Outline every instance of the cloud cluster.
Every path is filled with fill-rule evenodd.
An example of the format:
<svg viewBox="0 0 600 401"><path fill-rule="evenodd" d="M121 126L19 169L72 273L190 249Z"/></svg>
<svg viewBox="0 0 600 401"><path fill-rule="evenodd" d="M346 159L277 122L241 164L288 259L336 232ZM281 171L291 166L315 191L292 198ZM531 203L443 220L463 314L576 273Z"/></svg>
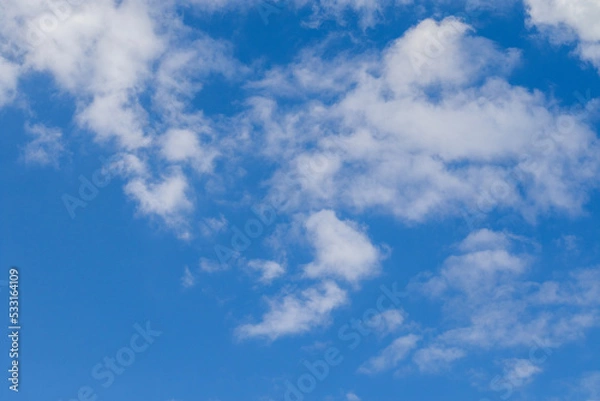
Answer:
<svg viewBox="0 0 600 401"><path fill-rule="evenodd" d="M290 194L282 208L293 210L305 208L343 208L359 212L371 210L391 214L404 221L419 222L435 216L457 214L463 209L488 211L492 208L517 211L528 219L553 211L565 214L580 213L590 190L598 185L595 178L600 170L598 138L579 114L554 108L551 101L539 92L510 84L506 77L519 58L518 50L500 49L488 40L472 35L470 27L452 17L441 21L425 20L392 43L380 55L337 56L330 60L307 54L286 69L277 69L265 76L265 80L255 84L261 94L250 100L250 115L263 131L261 146L266 156L277 157L283 154L286 162L271 181L274 194ZM300 105L286 106L289 95L280 94L281 87L292 88L298 99L309 94L314 100Z"/></svg>
<svg viewBox="0 0 600 401"><path fill-rule="evenodd" d="M443 317L439 327L427 332L427 336L412 356L412 361L421 372L433 373L446 369L454 362L471 353L486 351L491 355L502 350L517 350L533 358L538 350L543 347L551 349L584 337L588 329L600 326L600 268L576 269L559 280L535 281L529 279L531 267L535 260L532 253L517 249L523 248L522 239L505 233L495 232L484 229L471 234L457 246L458 254L449 256L436 274L423 273L414 279L408 288L411 293L440 304ZM504 359L505 379L516 385L526 385L534 375L542 372L535 359ZM367 363L363 370L369 372L398 368L400 362L410 356L408 350L401 353L401 359L392 344Z"/></svg>
<svg viewBox="0 0 600 401"><path fill-rule="evenodd" d="M349 282L354 288L362 281L379 273L380 263L384 256L380 250L372 244L369 238L354 222L340 220L332 210L321 210L306 217L304 223L307 239L314 251L314 261L301 267L303 277L313 281L307 288L291 293L283 293L273 298L267 298L268 310L262 317L259 323L241 325L236 332L240 338L261 337L273 340L282 336L300 334L329 323L331 312L348 302L348 292L340 286ZM268 282L283 273L283 268L275 262L254 260L249 263L250 268L262 270L261 281ZM402 316L387 314L379 317L383 324L382 330L393 331L402 321Z"/></svg>
<svg viewBox="0 0 600 401"><path fill-rule="evenodd" d="M379 273L386 252L369 238L367 229L357 223L360 214L373 212L412 224L461 213L465 210L517 212L528 220L554 212L570 215L581 213L600 172L600 148L597 137L582 114L575 110L557 108L553 99L540 92L512 84L509 75L521 61L518 49L505 49L473 32L472 27L455 18L423 20L381 50L331 55L327 45L302 50L294 62L260 71L236 61L232 44L186 27L174 2L139 0L56 1L26 0L4 4L0 19L0 108L16 99L20 76L42 73L76 101L75 126L120 156L110 167L125 179L124 190L142 215L157 217L184 239L192 235L189 221L201 191L194 191L197 183L214 175L218 160L226 160L230 169L250 154L272 165L275 173L264 183L279 211L298 217L302 238L311 250L313 259L296 267L257 258L247 263L265 285L292 271L304 288L266 298L267 309L257 322L240 325L236 331L238 338L259 337L271 340L305 333L330 323L334 310L349 303L351 291ZM576 270L562 281L530 281L527 277L533 258L530 252L518 250L519 237L483 229L468 236L437 272L415 280L410 290L442 305L446 324L431 333L402 334L360 369L371 374L395 368L408 359L422 372L440 371L477 349L506 349L529 346L534 339L551 348L580 337L599 322L600 275L597 268ZM600 69L599 7L593 0L525 0L532 24L552 31L561 41L578 39L578 54ZM287 7L314 11L307 24L314 27L331 18L343 23L351 10L365 29L379 22L385 9L412 3L404 0L289 0ZM245 86L244 110L223 123L192 106L194 98L213 78L233 82L251 79ZM36 137L24 150L26 161L55 166L63 149L61 132L38 124L29 129ZM189 0L185 4L207 13L256 6L259 2L228 0ZM525 383L540 370L518 358L503 361L507 377ZM383 331L392 333L406 318L398 312L385 312ZM228 223L225 219L205 220L205 233L220 232ZM195 276L186 267L181 283L188 288L195 284ZM204 270L218 270L208 263Z"/></svg>
<svg viewBox="0 0 600 401"><path fill-rule="evenodd" d="M598 23L600 16L600 4L593 0L524 0L530 18L529 22L536 26L549 35L553 41L567 43L577 41L577 53L582 59L590 62L600 71L600 29Z"/></svg>

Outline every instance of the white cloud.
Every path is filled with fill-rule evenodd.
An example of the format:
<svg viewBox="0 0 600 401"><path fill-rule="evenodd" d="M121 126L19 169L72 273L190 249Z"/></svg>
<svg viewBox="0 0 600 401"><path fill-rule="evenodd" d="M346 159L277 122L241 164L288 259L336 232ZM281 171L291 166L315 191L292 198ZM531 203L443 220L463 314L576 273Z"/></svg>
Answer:
<svg viewBox="0 0 600 401"><path fill-rule="evenodd" d="M379 271L379 263L382 257L380 251L372 245L369 239L353 222L339 220L334 212L330 210L323 210L313 214L307 219L305 224L308 238L316 252L315 260L304 267L305 275L312 278L331 277L340 278L354 283L366 277L372 276Z"/></svg>
<svg viewBox="0 0 600 401"><path fill-rule="evenodd" d="M481 296L489 292L508 279L521 275L525 270L528 264L528 258L524 255L514 255L510 253L509 240L506 235L485 229L472 233L459 245L459 249L466 252L462 255L454 255L447 258L441 270L440 274L432 278L423 284L422 290L431 296L437 297L447 291L458 290L472 298Z"/></svg>
<svg viewBox="0 0 600 401"><path fill-rule="evenodd" d="M224 264L221 264L213 259L210 259L202 257L204 258L200 258L199 265L200 270L207 273L213 273L223 271L229 268L229 266Z"/></svg>
<svg viewBox="0 0 600 401"><path fill-rule="evenodd" d="M33 45L27 42L28 28L20 26L13 30L5 29L3 34L17 44L23 54L23 68L48 73L54 77L59 87L74 95L78 102L77 121L81 126L92 130L100 141L113 139L126 149L134 149L148 145L150 140L144 132L146 114L136 98L151 75L151 65L165 49L165 39L157 34L158 27L155 12L148 3L136 0L127 0L117 3L110 0L102 0L73 6L65 2L61 20L56 18L47 2L29 0L20 5L9 5L8 18L24 19L30 29L34 29L43 39Z"/></svg>
<svg viewBox="0 0 600 401"><path fill-rule="evenodd" d="M260 273L259 281L264 284L269 284L275 279L281 276L285 273L285 267L278 263L273 261L265 260L261 260L256 259L248 261L248 267Z"/></svg>
<svg viewBox="0 0 600 401"><path fill-rule="evenodd" d="M35 138L28 142L23 151L23 158L25 163L46 166L58 167L60 158L65 154L65 150L62 138L62 133L60 129L48 127L42 124L37 124L32 126L28 125L24 128L27 134Z"/></svg>
<svg viewBox="0 0 600 401"><path fill-rule="evenodd" d="M346 17L345 12L352 11L358 16L361 27L364 29L374 26L384 18L384 12L392 7L399 7L397 6L412 4L414 0L319 0L315 1L305 0L293 0L297 8L306 7L310 6L313 10L313 14L307 24L307 25L315 28L319 27L324 20L331 19L335 19L340 23L345 24Z"/></svg>
<svg viewBox="0 0 600 401"><path fill-rule="evenodd" d="M196 282L196 278L191 271L188 266L185 266L183 275L181 278L181 283L184 289L185 288L190 288L195 286Z"/></svg>
<svg viewBox="0 0 600 401"><path fill-rule="evenodd" d="M351 392L348 392L346 395L346 400L349 401L361 401L360 397L358 397L355 393Z"/></svg>
<svg viewBox="0 0 600 401"><path fill-rule="evenodd" d="M492 231L488 229L483 229L470 233L459 245L459 249L464 252L473 252L492 249L505 248L510 245L510 239L505 234Z"/></svg>
<svg viewBox="0 0 600 401"><path fill-rule="evenodd" d="M228 42L221 40L216 40L206 36L202 36L188 44L180 44L173 46L165 56L161 58L160 63L155 74L155 81L152 86L154 91L152 98L154 106L161 112L163 120L179 128L193 129L196 133L202 133L208 136L212 136L210 122L203 114L201 110L196 110L189 104L196 93L200 92L209 77L217 76L230 80L240 81L251 71L235 59L233 55L233 46Z"/></svg>
<svg viewBox="0 0 600 401"><path fill-rule="evenodd" d="M373 316L371 319L364 322L369 328L377 332L378 335L382 337L387 335L396 331L401 327L405 320L405 316L401 310L395 309L390 309Z"/></svg>
<svg viewBox="0 0 600 401"><path fill-rule="evenodd" d="M579 383L579 392L585 396L587 401L595 401L600 399L600 371L591 371L584 374Z"/></svg>
<svg viewBox="0 0 600 401"><path fill-rule="evenodd" d="M11 101L15 94L18 82L18 78L20 73L18 65L7 60L0 53L0 108Z"/></svg>
<svg viewBox="0 0 600 401"><path fill-rule="evenodd" d="M237 335L242 338L255 337L262 337L273 340L283 336L299 334L307 332L315 327L322 326L329 322L330 314L333 310L346 303L348 295L333 282L327 281L304 290L297 294L285 294L275 299L267 299L269 306L269 311L264 314L260 323L254 324L244 324L236 329Z"/></svg>
<svg viewBox="0 0 600 401"><path fill-rule="evenodd" d="M163 157L172 162L188 162L200 172L210 172L212 169L213 161L217 155L217 151L205 147L201 145L197 134L189 130L181 129L171 129L165 133L161 140L161 150Z"/></svg>
<svg viewBox="0 0 600 401"><path fill-rule="evenodd" d="M413 357L415 363L421 372L434 373L448 368L451 363L465 356L465 352L457 348L447 348L433 345L426 348L423 348L416 351Z"/></svg>
<svg viewBox="0 0 600 401"><path fill-rule="evenodd" d="M541 30L550 34L553 40L564 42L571 42L574 37L578 40L577 52L581 58L590 62L600 71L600 29L598 23L600 19L600 3L594 0L525 0L531 24L538 26Z"/></svg>
<svg viewBox="0 0 600 401"><path fill-rule="evenodd" d="M203 236L210 237L215 234L223 231L227 227L228 223L227 219L222 215L217 218L204 218L200 224L200 230Z"/></svg>
<svg viewBox="0 0 600 401"><path fill-rule="evenodd" d="M443 302L442 312L445 325L431 340L430 348L458 348L466 353L473 350L498 350L525 347L557 347L583 337L589 329L600 325L600 268L576 269L559 281L528 281L527 276L534 259L527 254L515 252L515 237L495 232L479 231L470 235L457 248L465 253L448 257L437 274L420 277L409 286L410 291L423 293L436 300ZM420 366L427 358L419 355L414 361ZM526 370L522 364L515 364L516 374Z"/></svg>
<svg viewBox="0 0 600 401"><path fill-rule="evenodd" d="M540 284L537 291L531 298L531 303L542 305L568 305L582 307L596 307L600 306L600 268L591 268L587 269L580 269L570 272L566 278L560 281L546 281Z"/></svg>
<svg viewBox="0 0 600 401"><path fill-rule="evenodd" d="M395 368L400 361L406 358L409 353L416 347L421 337L413 334L410 334L405 336L400 337L393 341L391 345L382 350L379 355L371 358L359 368L359 372L368 374L372 374Z"/></svg>
<svg viewBox="0 0 600 401"><path fill-rule="evenodd" d="M127 178L126 193L139 203L138 212L165 217L167 225L181 232L183 216L175 216L175 210L183 211L191 209L186 201L168 200L168 193L158 202L149 201L150 187L158 184L149 182L148 172L158 166L157 176L165 176L182 165L190 165L200 173L209 173L218 153L215 146L208 146L204 142L215 142L215 132L201 111L189 107L194 95L213 74L219 74L228 79L236 79L249 70L234 59L231 44L195 34L196 39L190 41L191 31L173 11L174 4L139 0L49 3L43 0L25 0L5 4L0 15L0 36L3 40L0 49L0 106L11 100L18 77L32 73L47 74L61 91L71 95L77 106L73 119L78 127L90 132L97 141L126 156L114 167ZM188 180L181 172L169 188L188 186ZM188 146L187 153L180 146Z"/></svg>
<svg viewBox="0 0 600 401"><path fill-rule="evenodd" d="M317 28L325 21L334 20L339 24L344 26L348 25L348 12L358 18L360 26L364 29L372 27L385 18L385 12L399 6L412 4L414 0L272 0L267 2L263 0L186 0L204 12L210 12L228 10L251 10L259 13L267 24L284 10L292 8L296 11L303 11L308 8L313 12L303 25L308 27Z"/></svg>
<svg viewBox="0 0 600 401"><path fill-rule="evenodd" d="M158 216L162 218L170 225L176 228L187 226L186 222L182 220L186 213L190 212L193 208L193 204L188 195L189 190L189 186L186 178L180 170L175 169L168 175L163 176L157 181L152 181L142 178L133 178L125 187L125 192L139 203L139 211L144 214ZM186 232L179 233L184 237L188 236Z"/></svg>
<svg viewBox="0 0 600 401"><path fill-rule="evenodd" d="M368 211L387 212L407 222L420 222L434 217L461 213L461 209L487 212L494 208L517 211L530 220L541 214L556 212L567 214L580 214L590 191L598 185L595 178L600 172L600 155L597 137L581 116L568 111L557 111L552 102L539 92L512 85L505 78L519 59L518 50L500 49L491 41L472 35L470 27L455 19L449 18L440 22L425 20L388 46L380 55L339 56L327 61L320 61L312 54L289 66L288 70L276 69L255 85L262 95L250 99L249 117L263 129L263 153L283 164L271 181L273 198L286 194L283 210L343 208L358 212ZM285 98L295 92L297 99L309 94L314 100L302 106L287 107L277 103L281 88L287 88Z"/></svg>
<svg viewBox="0 0 600 401"><path fill-rule="evenodd" d="M515 387L521 387L531 382L534 376L542 372L542 368L538 365L534 364L530 359L510 359L503 361L504 367L504 379L511 383Z"/></svg>

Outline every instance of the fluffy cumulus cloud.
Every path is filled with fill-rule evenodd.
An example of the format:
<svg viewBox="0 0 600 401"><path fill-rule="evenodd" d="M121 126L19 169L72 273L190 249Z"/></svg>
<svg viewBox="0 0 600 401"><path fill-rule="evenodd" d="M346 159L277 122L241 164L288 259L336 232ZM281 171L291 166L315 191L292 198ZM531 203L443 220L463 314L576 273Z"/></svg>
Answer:
<svg viewBox="0 0 600 401"><path fill-rule="evenodd" d="M260 94L250 100L251 116L265 131L261 143L266 155L284 155L288 161L272 179L273 192L291 194L281 208L342 207L357 211L375 210L392 214L405 221L418 222L437 215L457 214L463 209L486 212L495 208L519 211L527 220L551 211L569 214L579 213L596 181L600 165L597 137L580 115L569 111L557 111L543 94L510 84L505 77L519 60L519 51L501 48L488 40L474 35L470 27L452 17L441 21L425 20L392 43L379 55L371 53L352 57L342 56L324 61L309 52L287 68L275 70L265 76L265 80L254 84ZM281 87L295 89L291 93L310 95L322 100L288 108L277 103L278 99L291 96L280 92Z"/></svg>
<svg viewBox="0 0 600 401"><path fill-rule="evenodd" d="M594 0L524 0L530 17L530 23L537 26L544 32L550 35L554 41L563 42L577 41L577 52L582 59L591 62L600 72L600 27L598 23L600 19L600 3Z"/></svg>
<svg viewBox="0 0 600 401"><path fill-rule="evenodd" d="M470 27L452 17L442 21L424 20L380 52L330 59L306 50L295 63L267 71L264 79L247 86L253 94L248 100L249 110L241 119L261 128L264 134L251 140L264 145L264 154L284 163L271 181L273 190L293 194L288 201L289 211L307 206L313 209L345 207L358 211L377 209L409 221L421 221L432 215L455 213L459 210L498 207L516 209L529 218L553 209L569 213L579 213L598 168L597 138L576 113L550 111L549 100L540 93L508 84L505 76L520 58L516 49L500 49L493 43L472 33ZM0 103L10 101L21 74L34 71L49 74L61 89L73 95L78 105L74 120L83 129L91 131L97 141L108 144L148 164L158 157L170 164L169 168L191 167L201 174L210 174L217 158L233 146L230 139L219 137L215 124L188 103L214 74L230 80L245 76L252 70L235 61L230 43L200 34L188 40L189 32L175 19L171 5L139 0L47 3L39 0L5 4L0 33L7 41L0 63ZM315 2L318 13L337 15L348 10L367 16L403 2L336 1ZM149 178L130 176L128 192L146 214L165 216L189 209L178 202L154 201L175 207L171 211L138 203L158 192L142 189L141 183ZM294 96L314 95L317 100L290 109L279 104L280 98ZM231 1L196 1L194 5L209 11L242 6ZM311 6L306 2L289 3L297 8ZM150 93L150 107L140 99ZM581 28L587 39L593 28ZM150 180L158 182L162 173Z"/></svg>
<svg viewBox="0 0 600 401"><path fill-rule="evenodd" d="M149 0L112 0L53 2L26 0L3 3L0 22L0 108L15 99L21 77L41 73L75 101L74 126L117 155L109 167L124 178L124 191L141 215L158 218L184 239L193 236L191 218L201 193L194 191L204 178L218 175L217 164L246 173L240 162L251 155L270 165L268 179L261 183L278 212L297 219L299 235L313 258L290 267L285 260L251 259L244 266L262 284L270 284L296 268L301 290L283 289L265 298L266 309L260 318L237 326L236 337L275 340L329 325L336 310L349 302L349 291L359 291L361 283L380 274L386 251L372 241L359 218L374 212L411 225L468 211L514 210L530 222L545 214L580 215L600 172L600 145L586 118L576 110L557 108L555 100L538 91L512 84L509 76L522 59L518 49L503 49L457 18L421 21L381 49L331 54L327 40L321 47L302 49L291 63L275 66L265 63L245 65L236 59L234 45L185 26L174 3ZM380 342L387 334L396 333L378 354L364 362L359 372L373 374L396 369L403 363L425 373L441 372L474 352L539 346L548 349L582 338L590 328L600 325L600 268L575 269L560 279L532 280L530 274L536 256L520 237L506 232L478 230L465 237L436 271L418 275L407 288L412 295L439 308L444 320L439 326L413 333L398 333L410 317L396 309L371 317ZM600 69L600 6L593 0L525 0L531 23L562 41L577 40L577 53ZM313 10L305 25L316 28L329 18L345 23L350 12L364 30L383 20L386 9L412 4L407 0L291 0L284 5L295 10ZM244 88L236 115L210 117L193 105L195 97L214 78ZM25 162L56 166L64 152L62 131L41 125L28 125L32 140L22 149ZM506 380L524 385L542 371L528 359L500 358ZM205 13L265 7L265 2L234 0L187 0L184 4ZM230 222L222 216L203 219L199 230L206 238L225 231ZM180 283L187 289L196 285L196 275L186 266ZM200 271L224 270L204 257ZM598 381L595 373L585 379L591 395ZM204 193L219 185L201 186ZM359 397L349 392L347 399L356 401Z"/></svg>
<svg viewBox="0 0 600 401"><path fill-rule="evenodd" d="M340 220L332 210L322 210L311 214L304 221L305 235L308 243L314 250L314 261L300 267L302 271L302 278L319 281L303 290L290 293L284 293L277 297L268 300L269 311L263 316L261 323L241 325L237 330L240 337L263 337L273 340L282 336L302 334L327 323L333 311L346 303L348 296L346 290L342 289L341 284L349 284L356 290L360 282L372 277L379 272L382 255L381 251L371 243L368 237L356 223L346 220ZM260 273L259 281L264 284L268 284L285 273L285 267L275 261L261 260L252 260L247 263L249 268ZM370 326L376 327L377 332L382 336L394 331L403 323L404 317L398 310L383 312L371 318Z"/></svg>
<svg viewBox="0 0 600 401"><path fill-rule="evenodd" d="M183 275L181 278L181 283L182 287L187 289L188 288L194 287L196 283L196 278L189 268L188 266L185 266Z"/></svg>
<svg viewBox="0 0 600 401"><path fill-rule="evenodd" d="M162 177L158 180L146 179L141 177L133 179L125 185L125 192L139 203L139 212L148 215L152 215L161 217L170 226L180 231L180 235L184 238L190 236L186 229L187 224L184 218L193 208L193 203L190 199L189 194L190 188L186 177L179 169L175 169L170 173Z"/></svg>
<svg viewBox="0 0 600 401"><path fill-rule="evenodd" d="M285 273L285 267L279 263L274 261L266 260L259 260L255 259L248 262L248 267L253 270L259 273L259 281L264 284L269 284L275 279L281 276Z"/></svg>
<svg viewBox="0 0 600 401"><path fill-rule="evenodd" d="M189 31L174 13L174 4L140 0L103 0L91 2L28 0L4 4L0 18L0 35L3 39L0 55L0 106L13 100L19 77L39 72L51 78L60 90L72 96L77 106L73 119L78 128L89 132L96 141L114 150L122 160L116 170L127 180L125 191L138 205L139 213L164 218L169 226L181 231L180 223L184 221L182 212L187 212L194 207L184 194L189 189L188 180L180 169L189 166L201 174L210 173L219 151L207 144L216 138L211 125L198 110L190 109L189 102L211 75L218 74L229 79L239 72L243 75L242 67L232 58L230 46L225 42L198 35L188 40ZM48 160L50 143L47 135L29 146L26 152L29 160ZM165 169L155 172L159 158L167 162ZM212 2L216 8L224 6L226 2ZM144 102L142 98L149 95L152 102Z"/></svg>
<svg viewBox="0 0 600 401"><path fill-rule="evenodd" d="M347 302L347 293L332 281L327 281L306 289L296 294L285 294L275 299L268 299L269 311L265 313L260 322L255 324L245 324L238 327L237 333L240 338L252 337L260 337L274 340L282 336L307 332L316 327L326 325L330 320L330 315L332 311Z"/></svg>
<svg viewBox="0 0 600 401"><path fill-rule="evenodd" d="M316 256L314 261L304 267L304 271L307 277L313 278L326 277L332 277L354 282L373 275L378 272L381 253L376 247L372 245L368 237L352 222L339 220L334 212L330 210L323 210L311 215L306 221L305 225L309 240L316 251Z"/></svg>
<svg viewBox="0 0 600 401"><path fill-rule="evenodd" d="M423 291L430 296L436 297L453 290L458 290L470 297L482 297L489 291L497 287L500 283L509 278L521 275L527 267L527 256L510 254L508 244L509 240L506 235L484 229L469 235L458 247L464 254L451 256L447 259L439 275L428 280L423 286Z"/></svg>

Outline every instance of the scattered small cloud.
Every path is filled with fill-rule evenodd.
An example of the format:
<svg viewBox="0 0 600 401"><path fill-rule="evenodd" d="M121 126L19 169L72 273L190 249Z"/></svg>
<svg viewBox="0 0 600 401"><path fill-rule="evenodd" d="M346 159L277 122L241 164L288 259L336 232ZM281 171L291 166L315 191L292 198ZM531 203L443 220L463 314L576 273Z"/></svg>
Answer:
<svg viewBox="0 0 600 401"><path fill-rule="evenodd" d="M407 357L410 352L416 347L421 337L414 334L411 334L397 338L389 346L384 349L376 356L371 358L362 365L358 370L360 373L373 374L391 369L396 368L399 362Z"/></svg>
<svg viewBox="0 0 600 401"><path fill-rule="evenodd" d="M61 129L48 127L42 124L25 125L25 132L34 138L27 143L23 150L22 157L26 164L44 166L42 167L50 166L58 169L60 160L65 154L65 148L63 142L63 135Z"/></svg>
<svg viewBox="0 0 600 401"><path fill-rule="evenodd" d="M273 299L266 299L270 309L263 315L261 322L254 324L246 324L237 328L236 332L239 338L260 337L274 340L283 336L304 333L309 331L316 327L326 325L329 321L331 312L347 302L347 293L331 281L326 281L320 284L310 287L297 293L284 294Z"/></svg>
<svg viewBox="0 0 600 401"><path fill-rule="evenodd" d="M263 260L255 259L248 262L248 267L253 270L260 273L259 281L264 284L269 284L275 279L281 276L285 273L285 267L278 263L273 261L267 260Z"/></svg>
<svg viewBox="0 0 600 401"><path fill-rule="evenodd" d="M348 392L346 395L346 400L349 401L361 401L361 397L360 399L356 394L352 392Z"/></svg>
<svg viewBox="0 0 600 401"><path fill-rule="evenodd" d="M181 280L182 285L185 289L194 287L196 284L196 278L187 265L186 267L185 265L183 277L182 275Z"/></svg>

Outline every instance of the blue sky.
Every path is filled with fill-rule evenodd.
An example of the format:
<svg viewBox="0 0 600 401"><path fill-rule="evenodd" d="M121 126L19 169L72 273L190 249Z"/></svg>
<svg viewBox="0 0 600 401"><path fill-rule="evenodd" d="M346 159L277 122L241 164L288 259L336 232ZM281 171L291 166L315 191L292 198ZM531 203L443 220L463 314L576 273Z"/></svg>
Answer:
<svg viewBox="0 0 600 401"><path fill-rule="evenodd" d="M2 385L2 400L221 401L385 401L389 400L592 401L600 399L600 295L599 192L600 6L595 0L427 0L288 0L276 2L231 0L129 0L59 1L27 0L0 4L0 179L2 183L0 261L5 270L17 265L21 273L21 381L18 395ZM8 303L7 287L0 287L0 297ZM3 350L3 367L11 363ZM10 349L5 335L0 347Z"/></svg>

